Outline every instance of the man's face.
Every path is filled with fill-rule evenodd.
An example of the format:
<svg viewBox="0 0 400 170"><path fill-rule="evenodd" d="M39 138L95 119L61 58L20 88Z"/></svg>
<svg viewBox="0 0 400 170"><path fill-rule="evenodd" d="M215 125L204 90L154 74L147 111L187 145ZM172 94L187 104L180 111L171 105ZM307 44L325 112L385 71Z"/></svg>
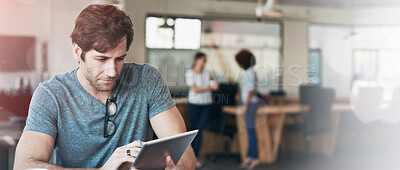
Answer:
<svg viewBox="0 0 400 170"><path fill-rule="evenodd" d="M115 48L104 53L99 53L93 49L86 52L85 57L85 61L82 61L79 56L77 60L80 62L80 66L81 72L87 81L90 86L98 91L103 92L111 91L119 75L124 63L124 59L126 55L126 40L124 40Z"/></svg>

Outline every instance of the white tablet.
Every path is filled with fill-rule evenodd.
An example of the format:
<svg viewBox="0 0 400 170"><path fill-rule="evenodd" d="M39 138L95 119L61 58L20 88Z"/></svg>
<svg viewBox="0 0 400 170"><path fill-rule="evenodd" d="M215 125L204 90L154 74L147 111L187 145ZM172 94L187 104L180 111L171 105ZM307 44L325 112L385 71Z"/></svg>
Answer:
<svg viewBox="0 0 400 170"><path fill-rule="evenodd" d="M199 130L195 130L183 133L168 137L145 142L144 143L140 151L132 165L131 168L144 169L150 169L165 168L166 164L165 163L165 159L167 155L170 155L175 165L178 163L183 154L187 149L197 134Z"/></svg>

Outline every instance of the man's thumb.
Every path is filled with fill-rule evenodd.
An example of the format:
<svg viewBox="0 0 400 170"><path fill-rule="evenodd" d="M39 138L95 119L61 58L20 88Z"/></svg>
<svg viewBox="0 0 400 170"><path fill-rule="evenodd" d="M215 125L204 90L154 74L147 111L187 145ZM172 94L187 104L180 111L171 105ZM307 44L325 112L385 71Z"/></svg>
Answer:
<svg viewBox="0 0 400 170"><path fill-rule="evenodd" d="M175 166L173 161L172 160L171 156L167 156L166 159L166 169L173 169Z"/></svg>

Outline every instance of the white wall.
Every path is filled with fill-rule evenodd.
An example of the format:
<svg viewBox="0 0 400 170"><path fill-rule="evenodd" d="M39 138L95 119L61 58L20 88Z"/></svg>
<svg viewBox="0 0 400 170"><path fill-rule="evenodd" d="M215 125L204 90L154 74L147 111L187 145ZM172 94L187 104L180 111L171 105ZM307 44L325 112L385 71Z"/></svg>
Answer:
<svg viewBox="0 0 400 170"><path fill-rule="evenodd" d="M29 78L34 87L41 80L40 71L42 67L42 55L41 47L42 43L47 42L50 36L50 0L32 1L0 0L0 34L3 35L30 36L36 37L35 58L35 66L36 66L34 71L26 71L10 73L0 73L0 89L4 89L8 90L12 89L19 88L19 80L22 76L26 82ZM1 57L7 57L6 55Z"/></svg>
<svg viewBox="0 0 400 170"><path fill-rule="evenodd" d="M284 34L283 39L283 57L284 55L283 62L284 69L283 78L283 88L288 94L293 95L298 95L298 86L302 84L307 83L308 69L307 67L308 63L308 28L308 23L303 21L285 21L283 30Z"/></svg>
<svg viewBox="0 0 400 170"><path fill-rule="evenodd" d="M338 27L326 25L312 25L310 31L310 41L313 41L311 48L317 49L321 49L322 53L322 85L325 86L332 87L336 90L337 94L349 94L351 86L352 64L352 51L356 42L355 41L347 40L346 41L344 37L348 34L350 30L346 27Z"/></svg>
<svg viewBox="0 0 400 170"><path fill-rule="evenodd" d="M73 30L75 21L76 18L83 9L89 5L91 1L73 0L53 0L52 15L51 36L49 45L49 60L48 58L49 66L49 78L53 77L55 75L70 71L78 66L77 62L74 59L72 53L72 44L70 36Z"/></svg>
<svg viewBox="0 0 400 170"><path fill-rule="evenodd" d="M6 89L6 90L18 88L19 82L19 78L23 76L26 81L28 78L32 81L33 89L40 82L61 73L71 70L77 66L77 65L72 56L70 33L71 33L74 26L74 21L80 11L86 7L90 1L72 0L37 0L31 1L17 0L0 0L0 34L5 35L13 35L34 36L36 39L36 66L35 71L11 73L0 73L0 89ZM49 72L47 77L42 78L42 51L41 47L43 43L48 43L48 66Z"/></svg>

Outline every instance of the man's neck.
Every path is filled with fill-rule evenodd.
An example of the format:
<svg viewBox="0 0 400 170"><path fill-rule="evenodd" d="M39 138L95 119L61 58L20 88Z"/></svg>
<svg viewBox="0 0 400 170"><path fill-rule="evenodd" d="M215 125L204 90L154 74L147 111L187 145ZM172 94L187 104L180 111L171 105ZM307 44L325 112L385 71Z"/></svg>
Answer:
<svg viewBox="0 0 400 170"><path fill-rule="evenodd" d="M76 74L78 81L83 88L93 97L104 105L106 104L106 100L111 96L111 91L104 92L100 91L99 91L93 87L89 81L85 78L80 69L79 67L76 73Z"/></svg>

